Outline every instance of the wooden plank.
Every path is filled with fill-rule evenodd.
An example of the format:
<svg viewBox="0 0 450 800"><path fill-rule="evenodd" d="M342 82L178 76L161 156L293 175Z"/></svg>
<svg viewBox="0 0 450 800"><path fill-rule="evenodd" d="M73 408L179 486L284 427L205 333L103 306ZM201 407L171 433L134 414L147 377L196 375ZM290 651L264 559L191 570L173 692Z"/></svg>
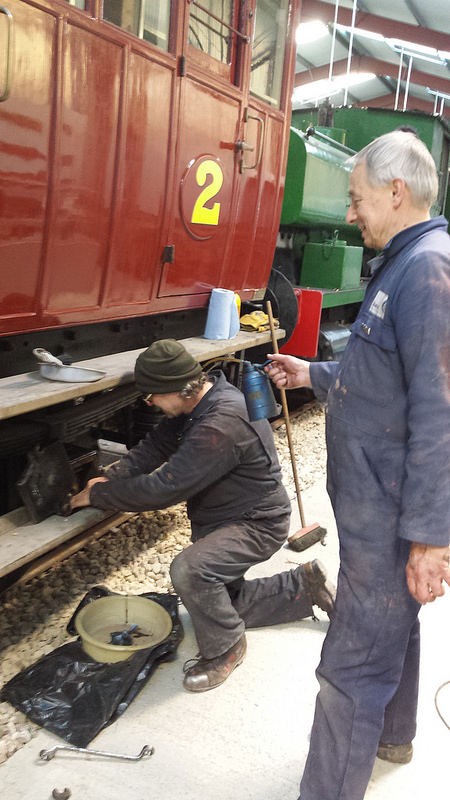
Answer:
<svg viewBox="0 0 450 800"><path fill-rule="evenodd" d="M30 557L29 564L22 567L20 571L19 576L13 583L18 584L25 583L63 561L83 548L88 546L110 532L118 526L137 515L132 512L118 512L91 527L50 550L43 555L37 558L32 554ZM12 569L8 569L9 574L15 571Z"/></svg>
<svg viewBox="0 0 450 800"><path fill-rule="evenodd" d="M14 516L16 512L12 512L11 525L8 525L8 515L2 518L2 524L0 528L0 577L12 572L84 531L88 528L112 516L111 512L106 512L90 507L80 510L68 517L54 515L39 523L32 523L29 519L21 524L15 524Z"/></svg>
<svg viewBox="0 0 450 800"><path fill-rule="evenodd" d="M36 410L133 382L135 361L144 348L134 350L77 362L73 365L102 371L106 373L105 377L93 383L67 383L49 380L42 377L38 371L0 379L0 420L14 417ZM241 331L230 340L208 340L201 337L195 337L180 340L191 354L200 361L204 362L222 356L250 349L270 342L270 332L254 333ZM284 338L285 332L280 328L277 332L277 338Z"/></svg>

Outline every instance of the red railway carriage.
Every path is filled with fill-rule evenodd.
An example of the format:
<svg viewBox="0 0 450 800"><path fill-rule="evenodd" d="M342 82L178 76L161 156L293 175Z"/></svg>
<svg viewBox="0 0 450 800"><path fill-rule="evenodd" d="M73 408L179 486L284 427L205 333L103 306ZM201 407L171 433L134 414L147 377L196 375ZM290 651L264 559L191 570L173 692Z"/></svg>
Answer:
<svg viewBox="0 0 450 800"><path fill-rule="evenodd" d="M77 359L144 345L156 335L190 336L200 333L197 310L206 308L212 287L220 286L238 291L244 301L262 297L268 282L279 223L288 140L297 0L28 0L6 0L0 11L0 376L35 368L32 347L45 346L57 355L67 349ZM139 320L139 327L126 326L127 334L113 337L111 331L124 332L124 321Z"/></svg>
<svg viewBox="0 0 450 800"><path fill-rule="evenodd" d="M0 514L18 509L24 497L23 476L36 453L43 454L37 465L37 476L60 473L48 460L54 444L63 445L72 464L87 465L100 437L132 444L151 423L131 379L135 352L161 337L189 338L203 335L211 289L221 287L237 291L244 302L262 300L268 284L278 229L287 156L295 47L294 37L298 0L3 0L0 8ZM40 346L61 359L108 361L106 377L94 384L56 384L41 378L32 350Z"/></svg>

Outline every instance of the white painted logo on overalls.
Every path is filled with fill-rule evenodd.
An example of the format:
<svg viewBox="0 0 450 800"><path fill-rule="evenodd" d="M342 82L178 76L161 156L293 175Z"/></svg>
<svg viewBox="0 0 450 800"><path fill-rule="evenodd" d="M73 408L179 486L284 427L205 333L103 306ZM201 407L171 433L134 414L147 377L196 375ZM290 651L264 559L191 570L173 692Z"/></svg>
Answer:
<svg viewBox="0 0 450 800"><path fill-rule="evenodd" d="M379 289L369 309L371 313L378 317L382 319L385 317L386 305L389 295Z"/></svg>

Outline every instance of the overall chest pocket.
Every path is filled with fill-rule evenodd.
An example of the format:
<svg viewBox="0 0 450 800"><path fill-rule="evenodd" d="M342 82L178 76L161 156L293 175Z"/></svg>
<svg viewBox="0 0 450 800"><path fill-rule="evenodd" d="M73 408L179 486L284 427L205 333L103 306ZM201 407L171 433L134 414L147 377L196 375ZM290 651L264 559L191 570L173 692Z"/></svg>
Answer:
<svg viewBox="0 0 450 800"><path fill-rule="evenodd" d="M390 325L367 314L358 318L352 326L352 336L348 346L340 376L340 390L380 406L386 406L392 403L398 394L403 391L403 380L402 371L394 329Z"/></svg>
<svg viewBox="0 0 450 800"><path fill-rule="evenodd" d="M360 317L355 321L351 327L351 332L368 343L379 347L389 352L397 352L397 344L394 330L391 325L374 318L370 315L365 315L364 317Z"/></svg>

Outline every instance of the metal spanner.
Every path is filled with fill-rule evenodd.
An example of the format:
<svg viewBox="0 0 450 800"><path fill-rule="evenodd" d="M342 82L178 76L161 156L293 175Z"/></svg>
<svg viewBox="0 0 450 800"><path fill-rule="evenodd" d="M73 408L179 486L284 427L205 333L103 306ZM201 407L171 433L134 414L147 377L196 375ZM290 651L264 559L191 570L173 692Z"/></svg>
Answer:
<svg viewBox="0 0 450 800"><path fill-rule="evenodd" d="M58 751L68 751L98 756L136 761L141 759L145 756L151 756L154 752L154 748L147 745L144 746L138 755L133 756L124 754L119 754L96 750L67 745L58 745L48 750L41 750L39 756L41 760L46 761L52 760Z"/></svg>

